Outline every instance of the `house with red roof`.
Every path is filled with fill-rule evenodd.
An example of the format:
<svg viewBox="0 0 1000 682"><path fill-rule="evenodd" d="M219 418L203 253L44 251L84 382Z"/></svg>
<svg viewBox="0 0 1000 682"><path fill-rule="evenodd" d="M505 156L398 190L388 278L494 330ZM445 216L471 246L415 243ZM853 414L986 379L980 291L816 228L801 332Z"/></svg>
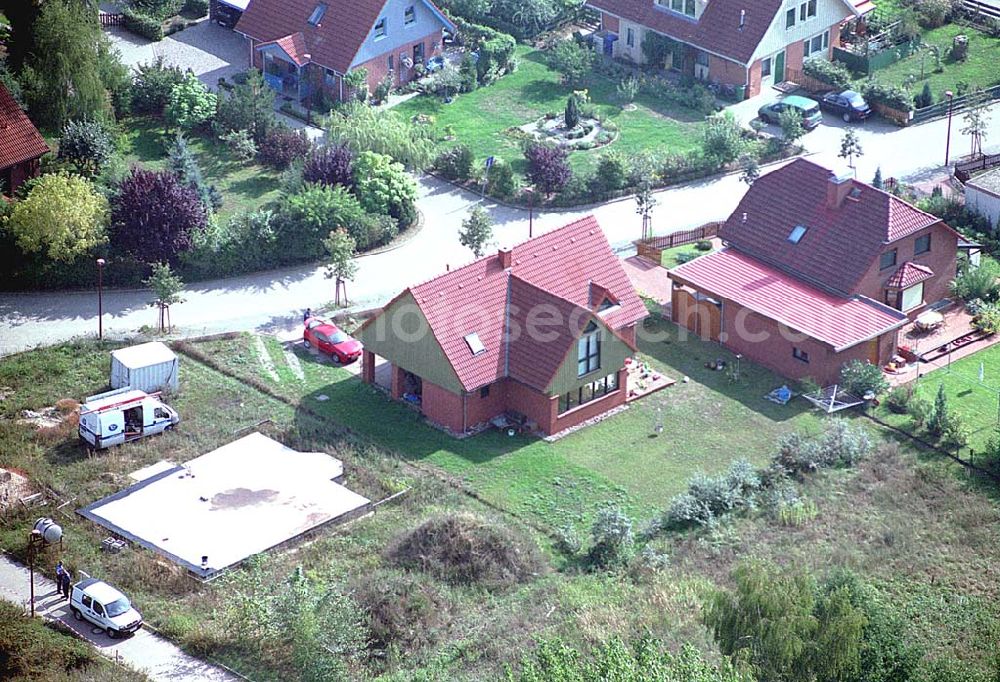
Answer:
<svg viewBox="0 0 1000 682"><path fill-rule="evenodd" d="M648 314L596 220L591 216L404 290L358 330L356 337L363 342L362 380L375 383L375 355L383 357L391 369L391 397L417 404L427 419L457 434L470 432L503 414L518 413L540 432L552 435L626 403L626 360L635 353L636 325Z"/></svg>
<svg viewBox="0 0 1000 682"><path fill-rule="evenodd" d="M263 72L266 82L282 96L302 100L320 88L338 101L350 96L343 76L361 68L367 70L369 90L373 90L388 75L394 87L408 82L416 76L416 67L441 52L444 29L454 30L453 23L429 0L302 0L250 0L234 28L249 40L251 63Z"/></svg>
<svg viewBox="0 0 1000 682"><path fill-rule="evenodd" d="M841 26L875 9L870 0L587 0L587 5L601 12L602 49L606 55L643 64L647 61L642 45L653 34L666 38L668 49L667 67L689 77L743 88L747 97L755 96L768 87L784 81L789 73L802 70L806 58L830 59L833 47L840 45Z"/></svg>
<svg viewBox="0 0 1000 682"><path fill-rule="evenodd" d="M25 181L38 175L40 171L39 157L50 151L48 145L30 120L5 87L0 84L0 192L10 196Z"/></svg>
<svg viewBox="0 0 1000 682"><path fill-rule="evenodd" d="M810 377L821 382L835 382L843 365L854 358L885 366L897 351L897 331L920 313L944 302L955 274L959 234L935 216L919 210L894 195L801 158L756 180L719 232L724 248L669 270L672 286L671 314L674 321L706 339L716 341L791 378Z"/></svg>

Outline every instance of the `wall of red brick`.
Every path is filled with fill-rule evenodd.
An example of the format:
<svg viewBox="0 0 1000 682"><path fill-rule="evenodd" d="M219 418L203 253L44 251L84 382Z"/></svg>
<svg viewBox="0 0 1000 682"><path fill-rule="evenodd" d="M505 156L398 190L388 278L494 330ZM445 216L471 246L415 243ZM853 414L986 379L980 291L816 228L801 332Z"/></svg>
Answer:
<svg viewBox="0 0 1000 682"><path fill-rule="evenodd" d="M786 331L782 334L781 326L775 321L745 309L737 303L725 300L723 307L724 346L784 376L797 380L810 377L822 384L837 382L843 364L853 359L868 360L871 347L869 341L837 353L827 345L808 337L798 340L799 336ZM878 362L883 365L889 361L896 348L896 333L892 332L878 340ZM793 348L798 348L809 354L809 363L804 362L793 356Z"/></svg>
<svg viewBox="0 0 1000 682"><path fill-rule="evenodd" d="M550 428L545 431L550 434L559 432L577 425L621 405L626 403L627 370L623 369L618 372L618 390L609 394L566 412L558 415L558 400L552 401L551 406L553 413Z"/></svg>
<svg viewBox="0 0 1000 682"><path fill-rule="evenodd" d="M924 302L930 304L949 296L949 282L955 277L956 272L957 236L941 222L905 238L886 245L883 251L897 250L896 265L881 271L878 258L874 261L854 292L871 298L885 303L885 284L901 265L907 261L928 266L936 274L933 278L924 282ZM926 253L914 256L915 239L931 233L931 250ZM926 306L922 306L906 312L911 318L923 311Z"/></svg>
<svg viewBox="0 0 1000 682"><path fill-rule="evenodd" d="M415 72L413 68L407 69L400 63L399 55L404 52L412 58L414 46L423 43L425 62L432 57L440 54L443 37L443 31L439 31L428 34L405 45L399 46L393 49L392 53L394 65L393 81L394 87L407 83L415 77ZM359 65L367 70L369 91L373 91L388 73L388 58L390 53L385 53Z"/></svg>
<svg viewBox="0 0 1000 682"><path fill-rule="evenodd" d="M709 76L712 81L737 86L746 84L747 71L745 67L730 61L717 57L714 55L709 55Z"/></svg>
<svg viewBox="0 0 1000 682"><path fill-rule="evenodd" d="M506 379L492 383L489 387L489 395L483 399L479 390L471 392L464 397L466 414L466 428L471 428L478 424L482 424L503 413L508 409L507 383Z"/></svg>
<svg viewBox="0 0 1000 682"><path fill-rule="evenodd" d="M618 17L612 16L606 13L602 13L602 28L607 31L618 34L620 30L620 21Z"/></svg>
<svg viewBox="0 0 1000 682"><path fill-rule="evenodd" d="M429 421L446 427L456 432L464 431L463 420L463 397L451 392L428 381L424 380L422 384L422 396L421 409L423 414Z"/></svg>
<svg viewBox="0 0 1000 682"><path fill-rule="evenodd" d="M749 73L749 81L747 97L753 97L760 94L762 85L762 73L761 60L757 60L750 66Z"/></svg>
<svg viewBox="0 0 1000 682"><path fill-rule="evenodd" d="M506 385L507 406L511 409L516 410L527 416L529 420L536 423L543 432L550 433L555 414L557 399L548 396L515 380L507 380Z"/></svg>
<svg viewBox="0 0 1000 682"><path fill-rule="evenodd" d="M794 41L786 46L785 69L793 69L797 71L801 71L803 67L804 55L804 47L802 41Z"/></svg>

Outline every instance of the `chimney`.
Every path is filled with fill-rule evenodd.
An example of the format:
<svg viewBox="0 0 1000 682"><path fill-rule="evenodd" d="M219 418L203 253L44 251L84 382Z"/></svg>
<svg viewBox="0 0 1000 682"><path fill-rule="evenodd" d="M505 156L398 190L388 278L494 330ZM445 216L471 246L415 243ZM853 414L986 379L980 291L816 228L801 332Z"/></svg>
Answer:
<svg viewBox="0 0 1000 682"><path fill-rule="evenodd" d="M745 26L746 10L741 8L740 12L739 29L743 30Z"/></svg>
<svg viewBox="0 0 1000 682"><path fill-rule="evenodd" d="M500 249L498 252L501 268L505 270L511 268L512 264L512 251L509 249Z"/></svg>
<svg viewBox="0 0 1000 682"><path fill-rule="evenodd" d="M827 187L827 207L831 209L839 208L853 187L853 176L851 173L843 172L830 178Z"/></svg>

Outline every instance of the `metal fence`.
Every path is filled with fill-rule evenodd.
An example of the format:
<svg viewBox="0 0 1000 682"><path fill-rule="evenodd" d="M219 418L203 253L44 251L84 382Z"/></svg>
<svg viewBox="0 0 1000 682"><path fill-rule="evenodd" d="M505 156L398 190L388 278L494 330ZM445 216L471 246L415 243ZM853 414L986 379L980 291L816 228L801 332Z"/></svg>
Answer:
<svg viewBox="0 0 1000 682"><path fill-rule="evenodd" d="M119 26L124 25L124 15L104 12L99 13L100 24L102 27Z"/></svg>
<svg viewBox="0 0 1000 682"><path fill-rule="evenodd" d="M957 179L964 184L968 182L974 172L988 169L1000 166L1000 154L995 154L991 155L984 155L979 158L965 162L956 163L954 167L954 174Z"/></svg>

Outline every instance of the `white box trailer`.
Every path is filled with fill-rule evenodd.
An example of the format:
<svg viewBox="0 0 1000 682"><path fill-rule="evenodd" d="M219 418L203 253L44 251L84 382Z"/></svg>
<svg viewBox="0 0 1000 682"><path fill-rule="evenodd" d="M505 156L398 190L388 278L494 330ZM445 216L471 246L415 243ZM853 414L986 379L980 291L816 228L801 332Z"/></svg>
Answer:
<svg viewBox="0 0 1000 682"><path fill-rule="evenodd" d="M151 342L112 351L111 357L110 384L112 389L127 387L148 392L167 389L175 392L178 387L179 363L177 356L162 342Z"/></svg>
<svg viewBox="0 0 1000 682"><path fill-rule="evenodd" d="M157 394L151 394L128 387L88 397L80 408L79 435L81 440L97 449L101 449L163 432L178 423L180 419L176 411L160 401Z"/></svg>

